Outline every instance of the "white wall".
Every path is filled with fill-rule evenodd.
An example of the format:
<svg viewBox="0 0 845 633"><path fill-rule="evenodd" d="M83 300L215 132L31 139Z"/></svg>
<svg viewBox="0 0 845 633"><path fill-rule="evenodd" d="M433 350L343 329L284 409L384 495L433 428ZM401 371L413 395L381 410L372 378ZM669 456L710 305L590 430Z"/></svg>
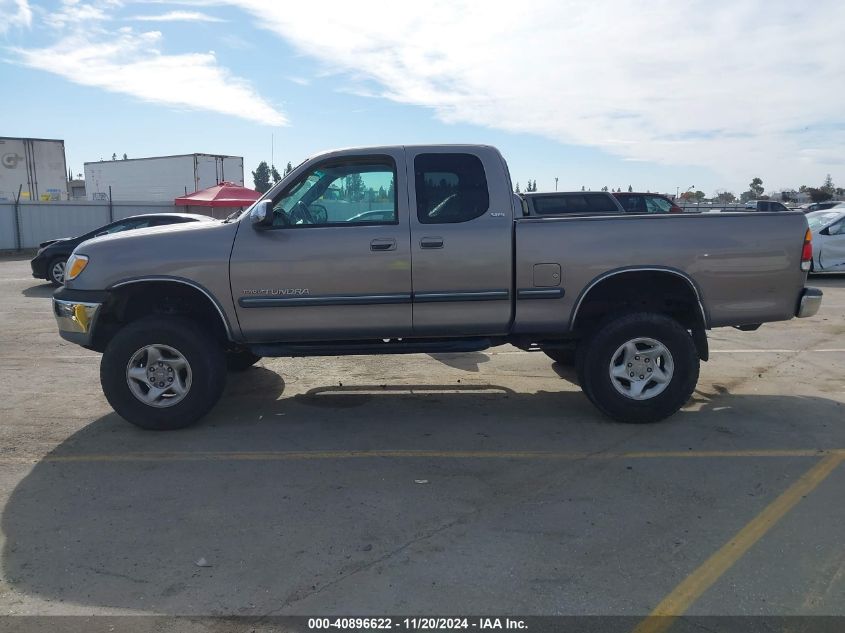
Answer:
<svg viewBox="0 0 845 633"><path fill-rule="evenodd" d="M147 202L121 202L113 204L111 219L108 202L20 202L20 223L21 243L17 244L14 204L0 203L0 250L8 250L34 248L41 242L51 239L76 236L104 225L114 220L118 220L129 216L151 213L187 212L221 218L226 217L234 209L219 208L214 210L201 207L176 207L171 203Z"/></svg>

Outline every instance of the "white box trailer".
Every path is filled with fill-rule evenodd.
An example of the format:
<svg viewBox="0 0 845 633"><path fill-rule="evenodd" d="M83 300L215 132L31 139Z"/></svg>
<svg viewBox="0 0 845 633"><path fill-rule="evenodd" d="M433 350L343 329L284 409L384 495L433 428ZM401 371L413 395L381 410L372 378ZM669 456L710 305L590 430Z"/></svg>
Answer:
<svg viewBox="0 0 845 633"><path fill-rule="evenodd" d="M67 173L64 140L5 137L0 137L0 201L13 201L20 191L21 200L40 201L67 200Z"/></svg>
<svg viewBox="0 0 845 633"><path fill-rule="evenodd" d="M110 186L113 201L152 201L171 202L177 197L227 181L244 185L243 157L195 153L195 154L90 162L84 164L86 195L90 200L108 200Z"/></svg>

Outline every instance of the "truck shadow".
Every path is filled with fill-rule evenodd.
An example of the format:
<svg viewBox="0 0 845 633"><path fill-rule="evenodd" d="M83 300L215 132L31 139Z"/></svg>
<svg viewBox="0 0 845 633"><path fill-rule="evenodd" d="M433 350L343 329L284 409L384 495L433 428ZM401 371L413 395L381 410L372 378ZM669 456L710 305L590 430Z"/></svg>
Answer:
<svg viewBox="0 0 845 633"><path fill-rule="evenodd" d="M352 612L356 604L313 602L319 592L345 576L380 566L398 550L491 505L514 504L541 493L538 484L564 473L567 487L596 476L612 478L602 485L611 492L582 501L598 513L613 512L613 474L607 460L575 461L455 458L450 452L678 450L835 447L845 445L842 431L834 423L842 417L842 403L821 398L732 394L725 388L696 393L693 411L682 411L664 424L633 427L602 420L579 392L519 393L497 385L325 386L283 399L284 383L276 373L257 367L233 379L224 402L198 427L171 433L142 432L111 414L90 423L37 462L12 492L2 517L4 574L13 590L55 602L170 614L261 614L269 611ZM397 580L372 584L385 606L397 595L415 595L414 586ZM353 451L424 451L426 455L361 457ZM465 544L463 565L478 568L477 583L485 579L483 558L469 557ZM487 539L503 538L495 514L484 527ZM507 605L505 584L493 583L489 595ZM416 612L437 611L436 601L411 603ZM433 563L429 571L433 578L441 571ZM615 544L595 543L604 552Z"/></svg>
<svg viewBox="0 0 845 633"><path fill-rule="evenodd" d="M23 289L20 293L26 297L33 298L48 298L52 297L55 287L46 282L41 284L36 285Z"/></svg>

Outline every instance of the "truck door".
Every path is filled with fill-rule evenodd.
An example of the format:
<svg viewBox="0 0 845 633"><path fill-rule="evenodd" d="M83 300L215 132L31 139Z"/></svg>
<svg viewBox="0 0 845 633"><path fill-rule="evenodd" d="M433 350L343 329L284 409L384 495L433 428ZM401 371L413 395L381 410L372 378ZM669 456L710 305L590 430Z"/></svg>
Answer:
<svg viewBox="0 0 845 633"><path fill-rule="evenodd" d="M399 337L411 334L411 262L409 242L409 218L407 197L399 194L407 190L404 153L401 148L374 155L349 155L340 153L298 169L290 183L273 196L274 226L254 229L247 218L239 228L231 257L230 270L232 292L241 329L248 342L263 342L317 339L332 340Z"/></svg>
<svg viewBox="0 0 845 633"><path fill-rule="evenodd" d="M448 149L406 148L411 207L411 244L413 275L413 330L415 335L436 336L491 335L507 333L511 319L512 252L513 210L509 180L503 160L494 149L473 147Z"/></svg>

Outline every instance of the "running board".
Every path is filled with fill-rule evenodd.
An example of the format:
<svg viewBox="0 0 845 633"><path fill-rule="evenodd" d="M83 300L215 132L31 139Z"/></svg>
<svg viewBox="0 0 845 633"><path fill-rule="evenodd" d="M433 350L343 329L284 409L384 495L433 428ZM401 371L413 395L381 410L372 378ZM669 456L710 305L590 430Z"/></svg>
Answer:
<svg viewBox="0 0 845 633"><path fill-rule="evenodd" d="M397 339L370 341L341 341L326 343L266 343L249 345L249 349L253 354L263 357L294 357L395 354L430 353L461 353L481 351L490 347L493 342L488 338L429 340Z"/></svg>

